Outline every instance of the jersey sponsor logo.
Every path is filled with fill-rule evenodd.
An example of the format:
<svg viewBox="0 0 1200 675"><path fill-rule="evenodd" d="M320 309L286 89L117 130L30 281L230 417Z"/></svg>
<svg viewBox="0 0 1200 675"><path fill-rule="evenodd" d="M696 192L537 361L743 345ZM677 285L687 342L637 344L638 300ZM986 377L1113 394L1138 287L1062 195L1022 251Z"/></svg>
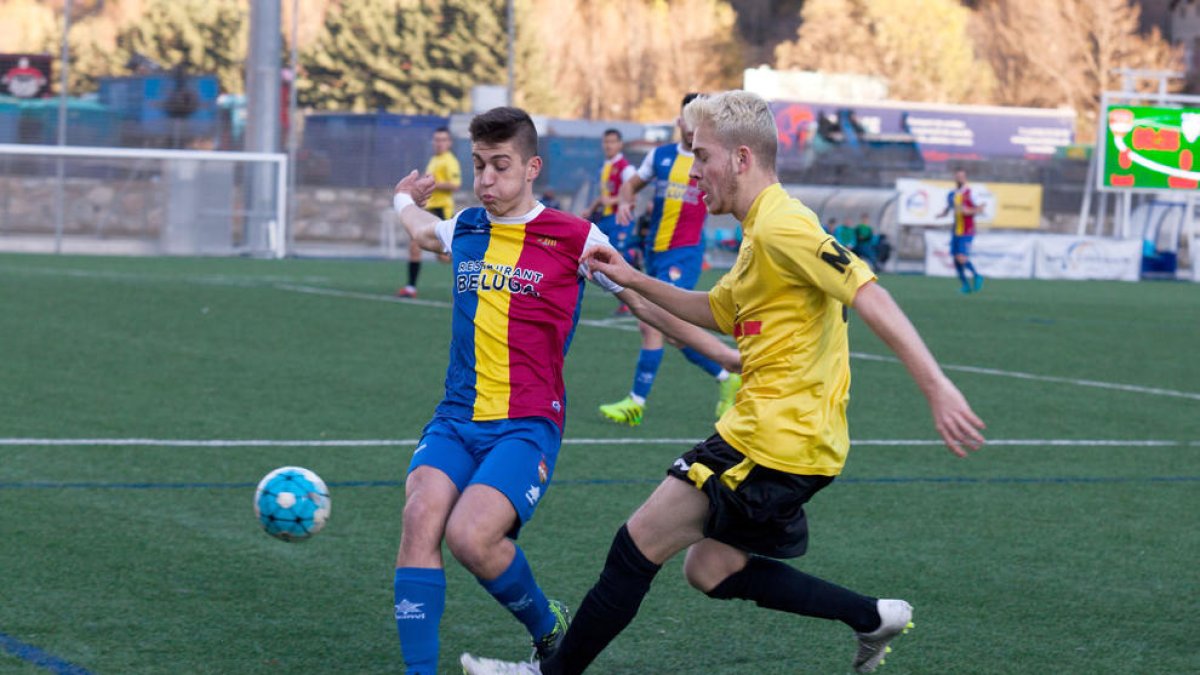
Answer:
<svg viewBox="0 0 1200 675"><path fill-rule="evenodd" d="M684 458L680 457L675 460L672 467L682 472L686 472L690 469L690 465Z"/></svg>
<svg viewBox="0 0 1200 675"><path fill-rule="evenodd" d="M481 260L469 260L458 263L456 278L456 289L458 293L486 291L502 291L535 297L540 297L536 287L542 280L544 275L540 272L513 266L491 264Z"/></svg>
<svg viewBox="0 0 1200 675"><path fill-rule="evenodd" d="M421 620L425 618L425 613L423 610L424 603L418 603L412 602L406 599L402 599L399 603L395 604L395 620Z"/></svg>
<svg viewBox="0 0 1200 675"><path fill-rule="evenodd" d="M663 192L665 200L674 200L689 204L696 204L700 202L701 190L695 185L686 185L678 183L667 182Z"/></svg>
<svg viewBox="0 0 1200 675"><path fill-rule="evenodd" d="M831 237L824 241L818 251L819 257L840 273L845 273L847 267L852 261L849 251L842 246L834 239Z"/></svg>

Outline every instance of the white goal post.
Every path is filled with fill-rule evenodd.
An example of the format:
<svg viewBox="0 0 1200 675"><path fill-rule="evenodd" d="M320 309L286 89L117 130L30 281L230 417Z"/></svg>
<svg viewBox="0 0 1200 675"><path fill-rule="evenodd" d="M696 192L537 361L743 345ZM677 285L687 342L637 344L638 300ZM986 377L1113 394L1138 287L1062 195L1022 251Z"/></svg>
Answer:
<svg viewBox="0 0 1200 675"><path fill-rule="evenodd" d="M29 250L46 250L52 237L54 252L63 252L65 242L72 251L109 251L113 242L127 242L125 252L184 255L254 255L282 257L288 253L288 156L283 153L266 153L10 144L0 144L0 243L23 241Z"/></svg>

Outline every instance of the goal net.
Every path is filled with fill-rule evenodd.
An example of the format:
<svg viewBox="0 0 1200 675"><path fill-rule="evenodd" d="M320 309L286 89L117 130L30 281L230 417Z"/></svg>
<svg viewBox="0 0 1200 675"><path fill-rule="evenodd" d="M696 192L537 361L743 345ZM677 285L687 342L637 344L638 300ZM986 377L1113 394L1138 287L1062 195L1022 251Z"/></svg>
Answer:
<svg viewBox="0 0 1200 675"><path fill-rule="evenodd" d="M0 144L0 250L39 252L135 254L284 256L288 252L287 219L287 158L286 154Z"/></svg>

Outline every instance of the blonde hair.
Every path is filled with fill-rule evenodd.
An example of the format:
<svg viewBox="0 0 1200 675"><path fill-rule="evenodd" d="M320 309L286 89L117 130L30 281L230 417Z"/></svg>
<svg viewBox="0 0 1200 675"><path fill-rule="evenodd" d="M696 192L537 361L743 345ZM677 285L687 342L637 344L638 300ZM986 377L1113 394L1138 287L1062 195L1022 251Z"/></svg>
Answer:
<svg viewBox="0 0 1200 675"><path fill-rule="evenodd" d="M778 145L778 131L768 103L758 95L740 90L732 90L717 94L701 96L687 104L683 111L683 117L689 127L696 129L705 124L711 124L718 142L724 147L731 150L743 145L749 147L760 167L774 172Z"/></svg>

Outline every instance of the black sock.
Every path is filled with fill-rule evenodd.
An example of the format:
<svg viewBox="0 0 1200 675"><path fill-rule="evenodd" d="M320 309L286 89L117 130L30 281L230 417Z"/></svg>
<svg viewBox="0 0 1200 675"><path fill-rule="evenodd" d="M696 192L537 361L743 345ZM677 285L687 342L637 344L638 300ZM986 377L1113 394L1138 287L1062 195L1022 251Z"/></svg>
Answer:
<svg viewBox="0 0 1200 675"><path fill-rule="evenodd" d="M660 567L647 559L638 549L623 524L616 534L599 580L590 590L579 607L557 653L541 665L542 675L575 675L584 671L607 645L631 622Z"/></svg>
<svg viewBox="0 0 1200 675"><path fill-rule="evenodd" d="M421 265L420 261L410 261L408 264L408 286L411 286L415 288Z"/></svg>
<svg viewBox="0 0 1200 675"><path fill-rule="evenodd" d="M881 625L877 609L877 600L804 573L780 561L752 555L745 568L726 578L706 595L718 599L741 599L752 600L761 607L802 615L842 621L858 632L871 632Z"/></svg>

